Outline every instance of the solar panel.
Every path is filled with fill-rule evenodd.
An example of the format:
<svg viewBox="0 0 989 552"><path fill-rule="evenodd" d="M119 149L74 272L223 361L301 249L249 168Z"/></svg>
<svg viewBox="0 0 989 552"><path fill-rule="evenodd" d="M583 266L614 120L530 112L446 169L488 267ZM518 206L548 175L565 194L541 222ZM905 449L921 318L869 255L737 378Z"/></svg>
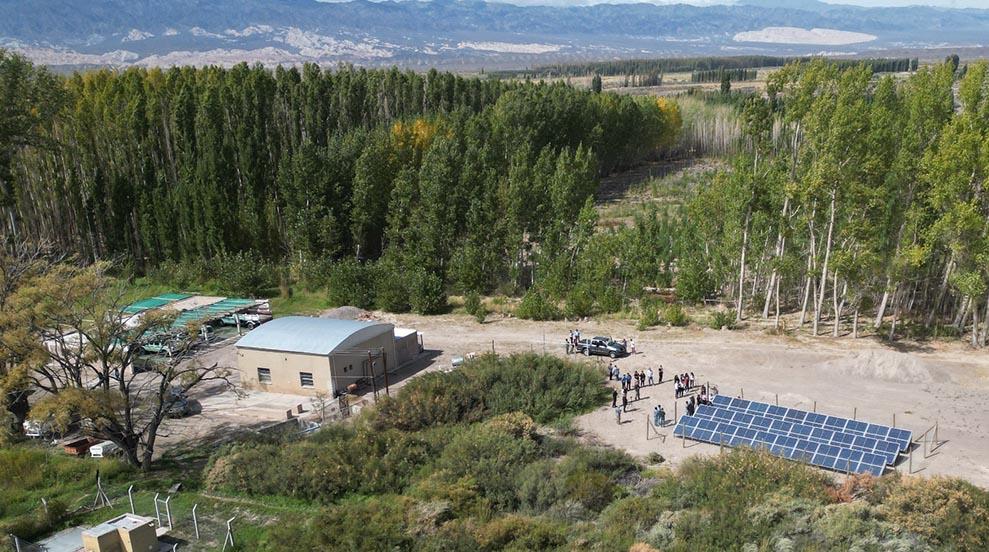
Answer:
<svg viewBox="0 0 989 552"><path fill-rule="evenodd" d="M884 456L886 464L895 464L900 447L896 443L872 438L803 424L793 423L756 416L738 411L732 411L710 405L700 405L694 415L700 418L728 422L734 425L802 439L820 444L840 446L878 454Z"/></svg>
<svg viewBox="0 0 989 552"><path fill-rule="evenodd" d="M713 405L726 409L793 423L799 423L813 427L849 433L860 436L869 437L896 443L899 451L904 452L909 449L913 434L908 430L877 424L871 424L866 422L792 408L788 408L770 404L733 397L719 395L714 397Z"/></svg>
<svg viewBox="0 0 989 552"><path fill-rule="evenodd" d="M715 421L714 413L724 408L702 405L693 416L683 415L674 429L674 436L715 444L764 450L776 456L806 463L827 469L835 470L847 473L870 473L877 476L882 474L885 468L885 456L812 441L769 431L762 431L725 422Z"/></svg>

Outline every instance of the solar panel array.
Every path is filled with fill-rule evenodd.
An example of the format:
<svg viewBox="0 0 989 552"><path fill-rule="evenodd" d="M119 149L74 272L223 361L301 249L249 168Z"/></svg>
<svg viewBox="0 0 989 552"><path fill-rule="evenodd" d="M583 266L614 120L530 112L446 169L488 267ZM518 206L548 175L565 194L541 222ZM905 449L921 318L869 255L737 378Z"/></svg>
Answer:
<svg viewBox="0 0 989 552"><path fill-rule="evenodd" d="M764 449L777 456L847 473L870 473L877 476L882 474L886 465L894 463L900 451L909 448L911 436L910 431L836 417L719 395L714 398L712 405L700 405L693 416L683 416L674 430L674 435L725 446Z"/></svg>

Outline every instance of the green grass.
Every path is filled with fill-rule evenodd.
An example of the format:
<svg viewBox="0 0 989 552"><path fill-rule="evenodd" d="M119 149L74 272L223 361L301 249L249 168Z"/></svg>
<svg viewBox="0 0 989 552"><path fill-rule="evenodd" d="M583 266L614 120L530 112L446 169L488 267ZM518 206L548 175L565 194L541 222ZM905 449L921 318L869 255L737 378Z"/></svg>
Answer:
<svg viewBox="0 0 989 552"><path fill-rule="evenodd" d="M274 297L270 299L270 303L273 315L277 317L296 314L316 314L332 306L329 301L327 294L323 291L307 291L296 288L290 298Z"/></svg>

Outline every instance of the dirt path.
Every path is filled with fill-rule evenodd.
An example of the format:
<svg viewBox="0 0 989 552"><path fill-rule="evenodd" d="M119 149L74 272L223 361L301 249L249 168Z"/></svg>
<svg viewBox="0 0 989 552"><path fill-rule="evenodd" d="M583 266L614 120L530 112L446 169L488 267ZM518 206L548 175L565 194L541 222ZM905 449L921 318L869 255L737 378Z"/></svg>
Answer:
<svg viewBox="0 0 989 552"><path fill-rule="evenodd" d="M769 336L756 331L722 332L705 329L658 328L639 333L627 322L594 321L578 325L584 335L634 336L639 354L617 361L622 371L663 366L668 379L675 373L693 371L698 381L716 384L722 393L771 402L778 400L780 405L813 409L823 412L857 418L875 423L891 424L895 413L897 426L912 430L916 436L938 422L942 446L926 460L921 449L913 453L913 472L925 475L943 474L962 477L980 486L989 487L989 359L984 353L974 352L957 342L913 348L901 345L897 351L871 339L794 338ZM423 332L425 347L435 355L426 371L446 367L453 356L493 349L498 352L543 351L563 355L563 339L574 323L555 322L539 323L501 317L479 326L471 317L456 315L425 317L410 315L381 315L385 319ZM672 427L665 427L666 441L654 434L646 440L646 418L656 404L662 404L671 418L674 411L672 382L643 389L641 400L632 404L623 424L618 426L610 407L602 407L575 420L587 439L626 450L640 457L656 451L675 465L691 455L717 453L717 447L672 439ZM593 362L606 363L606 359L594 357ZM906 473L906 462L897 468ZM676 411L683 413L683 399Z"/></svg>

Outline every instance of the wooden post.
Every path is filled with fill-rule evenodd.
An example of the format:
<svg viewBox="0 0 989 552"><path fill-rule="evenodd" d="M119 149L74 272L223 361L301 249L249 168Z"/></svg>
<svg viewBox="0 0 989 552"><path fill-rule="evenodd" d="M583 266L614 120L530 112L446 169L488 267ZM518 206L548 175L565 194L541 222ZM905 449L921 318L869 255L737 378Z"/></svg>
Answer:
<svg viewBox="0 0 989 552"><path fill-rule="evenodd" d="M740 398L743 398L744 400L744 389L742 388L740 388Z"/></svg>
<svg viewBox="0 0 989 552"><path fill-rule="evenodd" d="M382 349L382 362L384 369L383 373L385 386L386 396L390 396L390 393L388 376L387 359L386 354Z"/></svg>
<svg viewBox="0 0 989 552"><path fill-rule="evenodd" d="M674 416L673 420L675 424L678 422L678 414L677 416L678 408L678 401L675 400L674 405Z"/></svg>
<svg viewBox="0 0 989 552"><path fill-rule="evenodd" d="M776 406L779 406L778 395L778 393L776 393L775 396L775 402Z"/></svg>
<svg viewBox="0 0 989 552"><path fill-rule="evenodd" d="M896 417L895 412L893 412L892 417L892 427L896 427Z"/></svg>
<svg viewBox="0 0 989 552"><path fill-rule="evenodd" d="M816 412L816 407L817 403L816 400L814 400L813 405L813 412L817 413Z"/></svg>
<svg viewBox="0 0 989 552"><path fill-rule="evenodd" d="M853 420L857 420L857 405L853 410Z"/></svg>
<svg viewBox="0 0 989 552"><path fill-rule="evenodd" d="M909 454L908 474L912 474L913 472L912 467L912 463L913 449L910 449Z"/></svg>
<svg viewBox="0 0 989 552"><path fill-rule="evenodd" d="M374 369L372 354L370 350L368 350L368 368L371 374L371 379L373 394L375 401L378 397L378 393L376 383L376 375Z"/></svg>

